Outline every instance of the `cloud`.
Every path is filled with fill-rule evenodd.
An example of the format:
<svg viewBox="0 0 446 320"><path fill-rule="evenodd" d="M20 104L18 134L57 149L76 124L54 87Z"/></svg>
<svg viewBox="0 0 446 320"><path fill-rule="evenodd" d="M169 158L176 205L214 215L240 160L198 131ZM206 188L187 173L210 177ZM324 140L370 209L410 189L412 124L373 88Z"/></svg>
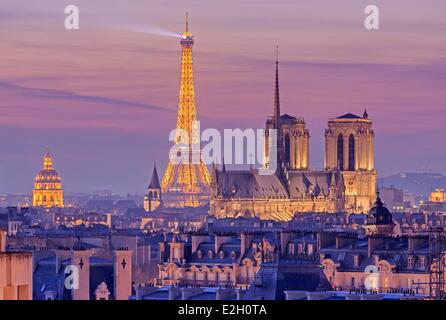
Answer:
<svg viewBox="0 0 446 320"><path fill-rule="evenodd" d="M166 113L175 113L177 110L163 107L126 100L107 97L94 95L85 95L70 91L28 87L4 81L0 81L0 91L10 92L8 93L14 92L21 95L22 97L41 98L68 101L74 102L72 101L100 104L110 106L135 108Z"/></svg>

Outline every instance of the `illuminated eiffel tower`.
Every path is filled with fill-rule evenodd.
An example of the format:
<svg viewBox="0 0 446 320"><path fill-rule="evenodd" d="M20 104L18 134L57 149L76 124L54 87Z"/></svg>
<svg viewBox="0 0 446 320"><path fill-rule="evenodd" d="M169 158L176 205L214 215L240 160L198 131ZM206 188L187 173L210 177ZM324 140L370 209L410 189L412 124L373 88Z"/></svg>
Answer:
<svg viewBox="0 0 446 320"><path fill-rule="evenodd" d="M181 61L181 78L180 85L176 127L177 131L175 139L176 143L182 142L181 155L188 160L177 163L173 163L170 159L161 183L164 206L169 207L197 207L206 204L209 199L209 187L211 179L207 167L202 160L199 136L199 132L194 129L194 123L197 119L195 101L195 96L193 72L192 48L194 43L193 35L189 31L187 13L186 16L186 27L185 31L182 35L180 42L182 50ZM180 129L185 133L181 138Z"/></svg>

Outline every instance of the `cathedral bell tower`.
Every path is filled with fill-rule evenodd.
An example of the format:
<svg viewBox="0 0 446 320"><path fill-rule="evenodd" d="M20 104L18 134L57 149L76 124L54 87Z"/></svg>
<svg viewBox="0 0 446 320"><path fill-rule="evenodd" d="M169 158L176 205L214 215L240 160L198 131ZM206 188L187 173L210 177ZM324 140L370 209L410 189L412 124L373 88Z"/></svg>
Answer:
<svg viewBox="0 0 446 320"><path fill-rule="evenodd" d="M329 120L327 128L325 132L325 171L339 171L342 175L344 183L344 189L346 205L346 211L356 213L364 213L368 211L374 199L376 185L377 173L374 166L374 138L375 136L371 120L369 118L366 110L362 117L349 113L343 115Z"/></svg>

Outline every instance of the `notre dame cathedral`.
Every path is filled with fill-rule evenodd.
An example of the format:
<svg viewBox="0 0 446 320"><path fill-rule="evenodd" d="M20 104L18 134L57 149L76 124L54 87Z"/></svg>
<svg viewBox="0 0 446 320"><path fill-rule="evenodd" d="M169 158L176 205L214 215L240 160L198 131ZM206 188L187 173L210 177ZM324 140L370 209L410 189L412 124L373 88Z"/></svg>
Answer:
<svg viewBox="0 0 446 320"><path fill-rule="evenodd" d="M258 217L262 219L291 220L296 213L315 212L338 212L363 213L368 211L375 198L377 173L374 167L374 131L366 110L362 117L349 113L329 120L325 134L325 169L317 171L309 169L309 132L303 119L280 113L278 63L276 59L274 110L273 116L266 120L266 129L277 129L277 169L273 175L261 175L258 170L226 170L224 165L220 170L214 168L212 172L210 214L218 218L233 217ZM268 153L270 139L265 136L265 162L268 167L270 157ZM265 130L266 136L269 130Z"/></svg>

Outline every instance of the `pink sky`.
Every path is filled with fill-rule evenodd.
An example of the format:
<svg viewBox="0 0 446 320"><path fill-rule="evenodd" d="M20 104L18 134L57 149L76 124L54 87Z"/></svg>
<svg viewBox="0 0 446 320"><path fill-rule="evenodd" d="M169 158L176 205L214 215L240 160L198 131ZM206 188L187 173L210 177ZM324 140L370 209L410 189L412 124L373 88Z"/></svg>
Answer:
<svg viewBox="0 0 446 320"><path fill-rule="evenodd" d="M445 2L440 0L414 1L374 1L381 13L381 30L372 32L363 28L364 8L371 2L362 0L324 1L223 1L135 0L130 3L114 0L86 0L69 2L79 6L81 30L68 32L63 28L64 4L56 0L41 0L36 3L24 0L12 1L0 0L0 144L2 151L0 162L0 193L30 192L35 174L39 170L45 145L49 145L66 190L78 192L109 188L118 192L144 192L154 161L164 170L169 147L168 134L175 124L180 58L179 39L148 33L156 27L179 33L183 31L184 13L190 11L191 29L195 36L194 57L198 112L203 128L261 128L272 109L273 92L274 48L279 43L282 112L305 117L311 134L311 165L322 168L323 156L323 135L327 119L348 112L361 114L366 107L375 124L377 169L385 174L407 171L421 171L423 166L446 174L445 127L446 41Z"/></svg>

